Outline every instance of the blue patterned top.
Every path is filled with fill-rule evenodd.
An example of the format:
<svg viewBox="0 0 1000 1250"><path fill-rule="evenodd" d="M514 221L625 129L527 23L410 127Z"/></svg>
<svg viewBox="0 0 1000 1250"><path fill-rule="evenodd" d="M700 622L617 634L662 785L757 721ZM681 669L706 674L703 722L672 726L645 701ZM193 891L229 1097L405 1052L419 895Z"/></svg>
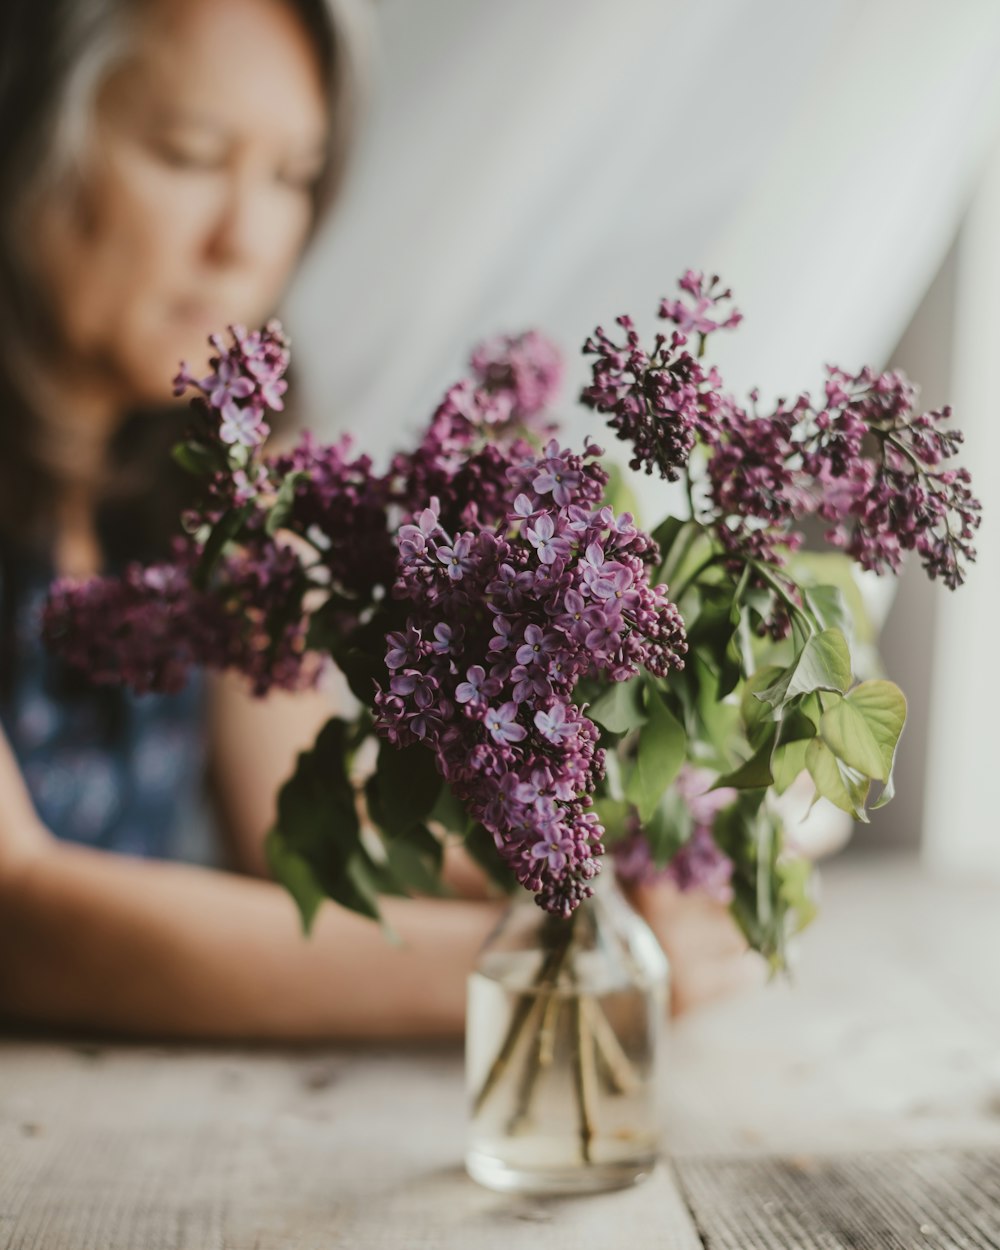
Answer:
<svg viewBox="0 0 1000 1250"><path fill-rule="evenodd" d="M148 858L175 859L211 858L190 850L189 821L196 820L202 785L204 749L204 682L201 674L192 674L185 689L175 695L137 694L122 688L93 686L47 651L40 636L40 616L52 571L36 564L8 561L7 569L16 573L17 595L5 604L4 597L13 591L0 580L0 607L7 635L0 664L9 666L6 681L0 687L0 723L13 749L39 816L53 835L70 841Z"/></svg>

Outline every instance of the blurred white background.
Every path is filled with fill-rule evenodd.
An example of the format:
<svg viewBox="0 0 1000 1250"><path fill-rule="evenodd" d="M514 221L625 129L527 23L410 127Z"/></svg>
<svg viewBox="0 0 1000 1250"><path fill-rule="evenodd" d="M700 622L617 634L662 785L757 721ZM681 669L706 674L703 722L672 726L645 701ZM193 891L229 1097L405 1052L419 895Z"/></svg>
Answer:
<svg viewBox="0 0 1000 1250"><path fill-rule="evenodd" d="M854 847L919 846L931 863L965 874L1000 874L1000 823L991 775L1000 741L1000 682L994 637L1000 629L1000 461L996 367L1000 335L1000 4L992 0L662 0L382 0L374 6L372 103L348 191L293 290L287 315L314 425L323 435L353 429L360 445L380 457L420 428L477 337L537 325L559 340L569 356L568 402L587 372L578 347L593 326L627 310L648 326L659 299L687 266L719 272L731 284L747 320L712 349L731 389L776 395L819 386L823 363L901 365L921 386L925 407L952 401L985 512L978 566L953 598L912 565L900 583L881 641L886 668L910 696L911 717L900 751L897 799L854 839ZM572 432L598 431L591 420L573 420ZM648 517L664 509L645 491Z"/></svg>

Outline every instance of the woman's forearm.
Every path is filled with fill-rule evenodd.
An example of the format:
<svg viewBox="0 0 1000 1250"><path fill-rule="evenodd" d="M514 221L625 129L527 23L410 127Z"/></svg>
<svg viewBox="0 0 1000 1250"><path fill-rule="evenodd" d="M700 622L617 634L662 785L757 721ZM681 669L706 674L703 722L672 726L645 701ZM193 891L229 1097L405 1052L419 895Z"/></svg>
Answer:
<svg viewBox="0 0 1000 1250"><path fill-rule="evenodd" d="M384 915L404 944L392 946L376 923L324 902L309 938L304 937L293 901L281 886L187 864L148 861L61 843L0 880L0 1015L45 1024L97 1028L143 1036L277 1040L459 1036L463 1022L466 977L479 947L501 913L500 902L384 899Z"/></svg>

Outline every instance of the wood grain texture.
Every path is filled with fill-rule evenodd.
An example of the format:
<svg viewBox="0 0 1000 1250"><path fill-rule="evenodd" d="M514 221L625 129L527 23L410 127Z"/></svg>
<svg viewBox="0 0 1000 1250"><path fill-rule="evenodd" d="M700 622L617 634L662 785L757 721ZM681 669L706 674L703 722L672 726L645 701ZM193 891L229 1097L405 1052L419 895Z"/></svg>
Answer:
<svg viewBox="0 0 1000 1250"><path fill-rule="evenodd" d="M674 1155L782 1154L952 1147L1000 1148L1000 892L996 886L935 879L904 858L848 856L821 869L821 917L801 938L793 978L718 1004L678 1021L671 1034L666 1112L667 1136Z"/></svg>
<svg viewBox="0 0 1000 1250"><path fill-rule="evenodd" d="M673 1162L638 1189L586 1199L537 1201L498 1196L476 1186L462 1171L466 1109L460 1048L178 1046L32 1036L0 1038L0 1250L329 1250L416 1250L625 1247L631 1250L755 1247L982 1247L995 1245L1000 1152L1000 892L934 881L899 860L853 862L848 859L824 870L823 915L802 942L795 982L752 992L685 1017L672 1029L664 1117Z"/></svg>
<svg viewBox="0 0 1000 1250"><path fill-rule="evenodd" d="M825 1157L687 1160L677 1165L679 1177L707 1250L775 1250L792 1246L799 1250L996 1250L1000 1245L1000 1152L929 1151Z"/></svg>
<svg viewBox="0 0 1000 1250"><path fill-rule="evenodd" d="M539 1202L491 1194L468 1179L462 1165L465 1107L460 1055L456 1049L410 1053L358 1049L302 1053L121 1046L72 1048L39 1041L0 1044L0 1250L261 1250L363 1247L367 1250L550 1247L556 1250L614 1244L627 1223L635 1250L666 1246L692 1250L700 1245L667 1166L637 1190L586 1199Z"/></svg>

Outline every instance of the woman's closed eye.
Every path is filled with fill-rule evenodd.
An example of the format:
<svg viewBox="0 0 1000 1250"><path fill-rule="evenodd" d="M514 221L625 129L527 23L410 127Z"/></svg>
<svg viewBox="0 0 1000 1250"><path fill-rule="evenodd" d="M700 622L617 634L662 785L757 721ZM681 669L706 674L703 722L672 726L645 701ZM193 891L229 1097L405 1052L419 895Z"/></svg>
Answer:
<svg viewBox="0 0 1000 1250"><path fill-rule="evenodd" d="M315 191L324 171L324 164L322 160L311 159L307 162L291 163L282 167L277 171L276 180L280 184L293 190L311 194Z"/></svg>
<svg viewBox="0 0 1000 1250"><path fill-rule="evenodd" d="M230 156L228 152L222 145L187 143L170 138L160 137L153 142L153 148L159 159L172 168L183 170L212 172L224 169Z"/></svg>

